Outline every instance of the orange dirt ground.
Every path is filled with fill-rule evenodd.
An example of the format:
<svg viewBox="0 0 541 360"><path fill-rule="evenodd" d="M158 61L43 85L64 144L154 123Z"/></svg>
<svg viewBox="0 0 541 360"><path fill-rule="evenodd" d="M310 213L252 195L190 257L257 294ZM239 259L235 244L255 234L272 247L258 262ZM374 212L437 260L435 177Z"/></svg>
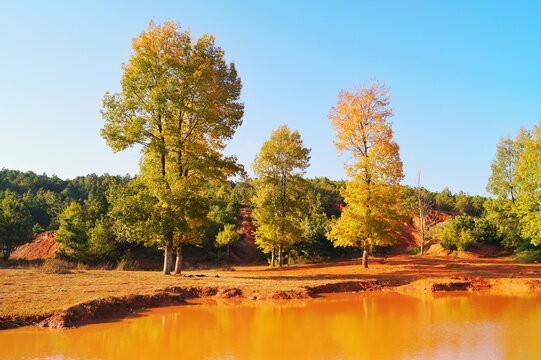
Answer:
<svg viewBox="0 0 541 360"><path fill-rule="evenodd" d="M250 300L263 299L298 299L314 297L321 293L361 291L397 291L411 293L432 293L441 291L488 290L511 295L520 294L537 295L541 294L541 265L518 263L508 259L487 259L401 255L389 257L382 263L381 259L371 257L368 269L362 268L360 259L345 261L271 268L264 266L236 266L233 271L211 270L194 270L185 272L183 276L165 276L158 272L123 271L74 270L69 274L44 274L38 269L0 269L0 329L39 323L44 326L67 327L100 320L117 311L119 315L143 307L158 306L182 303L183 299L198 297L233 297Z"/></svg>

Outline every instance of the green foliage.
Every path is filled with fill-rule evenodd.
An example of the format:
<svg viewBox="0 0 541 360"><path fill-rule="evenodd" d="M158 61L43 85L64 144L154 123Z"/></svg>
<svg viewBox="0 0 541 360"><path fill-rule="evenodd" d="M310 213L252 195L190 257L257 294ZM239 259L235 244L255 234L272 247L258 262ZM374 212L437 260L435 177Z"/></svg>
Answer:
<svg viewBox="0 0 541 360"><path fill-rule="evenodd" d="M37 234L45 231L40 224L34 224L32 228L32 233Z"/></svg>
<svg viewBox="0 0 541 360"><path fill-rule="evenodd" d="M112 182L124 183L128 181L130 177L111 176L106 174L99 176L93 174L77 177L71 180L62 180L55 176L50 177L45 174L37 175L32 172L23 173L15 170L1 169L0 174L0 200L5 192L11 192L24 202L30 213L32 224L37 224L36 230L55 230L60 227L58 216L71 202L76 202L82 205L91 198L105 193ZM96 218L105 213L106 209L102 208L99 214L94 214Z"/></svg>
<svg viewBox="0 0 541 360"><path fill-rule="evenodd" d="M516 192L516 164L521 151L521 145L514 141L509 137L501 138L497 146L497 150L496 155L491 164L491 174L488 180L487 190L498 198L508 200L514 203L517 195Z"/></svg>
<svg viewBox="0 0 541 360"><path fill-rule="evenodd" d="M439 232L440 245L447 250L454 250L467 251L477 242L474 236L475 227L475 223L474 219L468 216L457 216L450 219L443 223Z"/></svg>
<svg viewBox="0 0 541 360"><path fill-rule="evenodd" d="M510 248L514 247L516 248L520 246L520 244L524 242L529 243L526 239L523 239L520 233L520 224L518 216L513 209L513 205L511 201L503 199L490 199L485 202L486 208L486 218L496 225L501 238L501 244Z"/></svg>
<svg viewBox="0 0 541 360"><path fill-rule="evenodd" d="M236 226L233 224L226 224L221 231L217 234L216 239L217 244L221 246L232 246L236 244L239 240L239 235L236 230Z"/></svg>
<svg viewBox="0 0 541 360"><path fill-rule="evenodd" d="M73 201L59 216L60 222L60 226L55 235L55 240L59 245L56 255L59 258L87 264L110 263L115 262L118 256L117 251L118 245L115 240L109 219L104 217L94 221L91 216L92 208L84 208Z"/></svg>
<svg viewBox="0 0 541 360"><path fill-rule="evenodd" d="M310 213L302 222L305 238L305 240L294 247L299 257L312 260L328 258L339 252L333 245L326 235L331 230L331 220L324 214L326 213Z"/></svg>
<svg viewBox="0 0 541 360"><path fill-rule="evenodd" d="M531 248L529 249L523 250L517 249L516 253L515 253L517 257L520 261L531 262L537 262L535 263L541 262L541 249L539 248Z"/></svg>
<svg viewBox="0 0 541 360"><path fill-rule="evenodd" d="M478 243L486 243L499 244L502 240L503 236L495 222L486 218L477 220L477 222L471 216L457 216L444 222L439 230L439 237L441 246L446 249L451 250L457 250L466 251Z"/></svg>
<svg viewBox="0 0 541 360"><path fill-rule="evenodd" d="M302 177L309 164L309 156L310 150L304 147L298 130L292 132L285 124L272 133L270 139L265 142L252 164L252 169L258 178L255 184L255 195L253 199L253 216L256 227L255 236L256 244L265 252L269 252L276 247L290 248L296 243L302 240L304 236L302 227L299 220L305 207L302 200L302 196L306 186L306 182Z"/></svg>
<svg viewBox="0 0 541 360"><path fill-rule="evenodd" d="M531 130L521 129L514 140L509 137L500 139L495 158L492 163L492 172L486 189L497 197L497 202L491 204L490 216L498 220L498 225L503 228L504 244L516 246L517 251L524 246L523 242L529 242L535 246L541 245L541 123L534 126Z"/></svg>
<svg viewBox="0 0 541 360"><path fill-rule="evenodd" d="M451 212L455 211L456 207L455 208L456 201L454 196L450 190L446 187L442 192L436 194L434 198L435 204L436 209L437 209L444 212Z"/></svg>
<svg viewBox="0 0 541 360"><path fill-rule="evenodd" d="M484 218L477 221L474 231L475 238L477 242L496 244L500 244L503 239L503 237L496 223L486 218Z"/></svg>
<svg viewBox="0 0 541 360"><path fill-rule="evenodd" d="M55 236L55 241L60 245L57 251L58 258L71 259L84 262L88 260L85 255L86 255L88 244L88 232L89 224L85 221L85 217L83 211L82 206L74 202L72 202L60 215L60 227Z"/></svg>
<svg viewBox="0 0 541 360"><path fill-rule="evenodd" d="M31 240L32 225L30 212L23 201L14 193L10 191L6 191L0 201L0 251L4 259L7 260L11 252L18 246Z"/></svg>

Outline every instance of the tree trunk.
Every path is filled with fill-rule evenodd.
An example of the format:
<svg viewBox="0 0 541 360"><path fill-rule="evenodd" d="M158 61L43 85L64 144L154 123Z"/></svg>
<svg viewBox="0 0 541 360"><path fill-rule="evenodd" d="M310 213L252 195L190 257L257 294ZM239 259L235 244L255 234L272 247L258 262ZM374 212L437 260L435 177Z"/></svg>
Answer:
<svg viewBox="0 0 541 360"><path fill-rule="evenodd" d="M280 245L278 249L278 261L279 267L282 267L283 263L282 250L282 246Z"/></svg>
<svg viewBox="0 0 541 360"><path fill-rule="evenodd" d="M422 213L423 217L420 218L421 235L421 239L420 254L423 255L424 255L424 245L425 241L424 226L424 213L423 215Z"/></svg>
<svg viewBox="0 0 541 360"><path fill-rule="evenodd" d="M227 248L227 253L226 260L229 261L230 255L230 246L228 243Z"/></svg>
<svg viewBox="0 0 541 360"><path fill-rule="evenodd" d="M419 205L418 203L419 209L419 230L421 239L420 254L423 255L424 251L424 214L422 201L421 196L420 185L419 187L418 197Z"/></svg>
<svg viewBox="0 0 541 360"><path fill-rule="evenodd" d="M363 248L362 262L362 266L365 268L368 268L368 245L364 245Z"/></svg>
<svg viewBox="0 0 541 360"><path fill-rule="evenodd" d="M172 250L172 240L171 242L170 240L166 242L164 250L164 260L163 273L168 276L171 272L172 262L172 255L173 257Z"/></svg>
<svg viewBox="0 0 541 360"><path fill-rule="evenodd" d="M176 256L175 269L175 274L181 274L182 262L183 261L182 244L179 244L177 247L176 252L177 252Z"/></svg>
<svg viewBox="0 0 541 360"><path fill-rule="evenodd" d="M271 258L271 266L274 267L275 265L275 246L272 247Z"/></svg>

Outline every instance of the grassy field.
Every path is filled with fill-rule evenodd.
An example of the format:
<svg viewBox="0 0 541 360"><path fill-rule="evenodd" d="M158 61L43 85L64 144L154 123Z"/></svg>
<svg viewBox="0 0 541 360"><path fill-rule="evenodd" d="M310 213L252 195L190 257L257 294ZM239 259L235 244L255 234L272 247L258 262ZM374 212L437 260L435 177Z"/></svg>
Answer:
<svg viewBox="0 0 541 360"><path fill-rule="evenodd" d="M308 286L312 287L336 282L370 280L408 282L426 278L437 278L441 279L457 276L488 279L507 279L511 278L534 279L541 279L541 264L523 264L503 259L467 259L436 257L398 256L387 259L383 264L376 260L372 261L369 269L363 269L359 260L320 264L303 265L272 269L263 266L235 267L235 271L221 270L197 270L184 272L183 275L206 275L202 277L166 276L158 272L101 270L72 270L67 274L48 274L39 269L0 269L0 317L9 317L41 315L98 297L121 296L132 294L151 294L158 290L173 286L190 287L217 287L221 289L236 288L242 289L244 293L254 292L267 293L279 291L303 290Z"/></svg>

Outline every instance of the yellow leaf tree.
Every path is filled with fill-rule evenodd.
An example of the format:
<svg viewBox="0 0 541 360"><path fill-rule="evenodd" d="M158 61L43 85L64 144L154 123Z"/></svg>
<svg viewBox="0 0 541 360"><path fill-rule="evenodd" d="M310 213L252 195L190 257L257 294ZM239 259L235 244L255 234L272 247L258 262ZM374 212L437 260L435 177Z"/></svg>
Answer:
<svg viewBox="0 0 541 360"><path fill-rule="evenodd" d="M346 163L345 170L350 179L341 192L344 198L346 205L341 215L333 225L328 235L335 246L360 246L363 250L363 267L368 267L367 261L369 248L374 245L389 245L393 243L402 218L397 210L397 201L399 197L399 182L403 178L402 163L399 156L399 147L393 140L392 124L389 119L393 115L388 94L388 88L376 82L364 87L357 87L352 91L343 90L339 93L337 106L332 107L328 116L332 124L336 137L335 145L339 153L350 153L352 162Z"/></svg>

